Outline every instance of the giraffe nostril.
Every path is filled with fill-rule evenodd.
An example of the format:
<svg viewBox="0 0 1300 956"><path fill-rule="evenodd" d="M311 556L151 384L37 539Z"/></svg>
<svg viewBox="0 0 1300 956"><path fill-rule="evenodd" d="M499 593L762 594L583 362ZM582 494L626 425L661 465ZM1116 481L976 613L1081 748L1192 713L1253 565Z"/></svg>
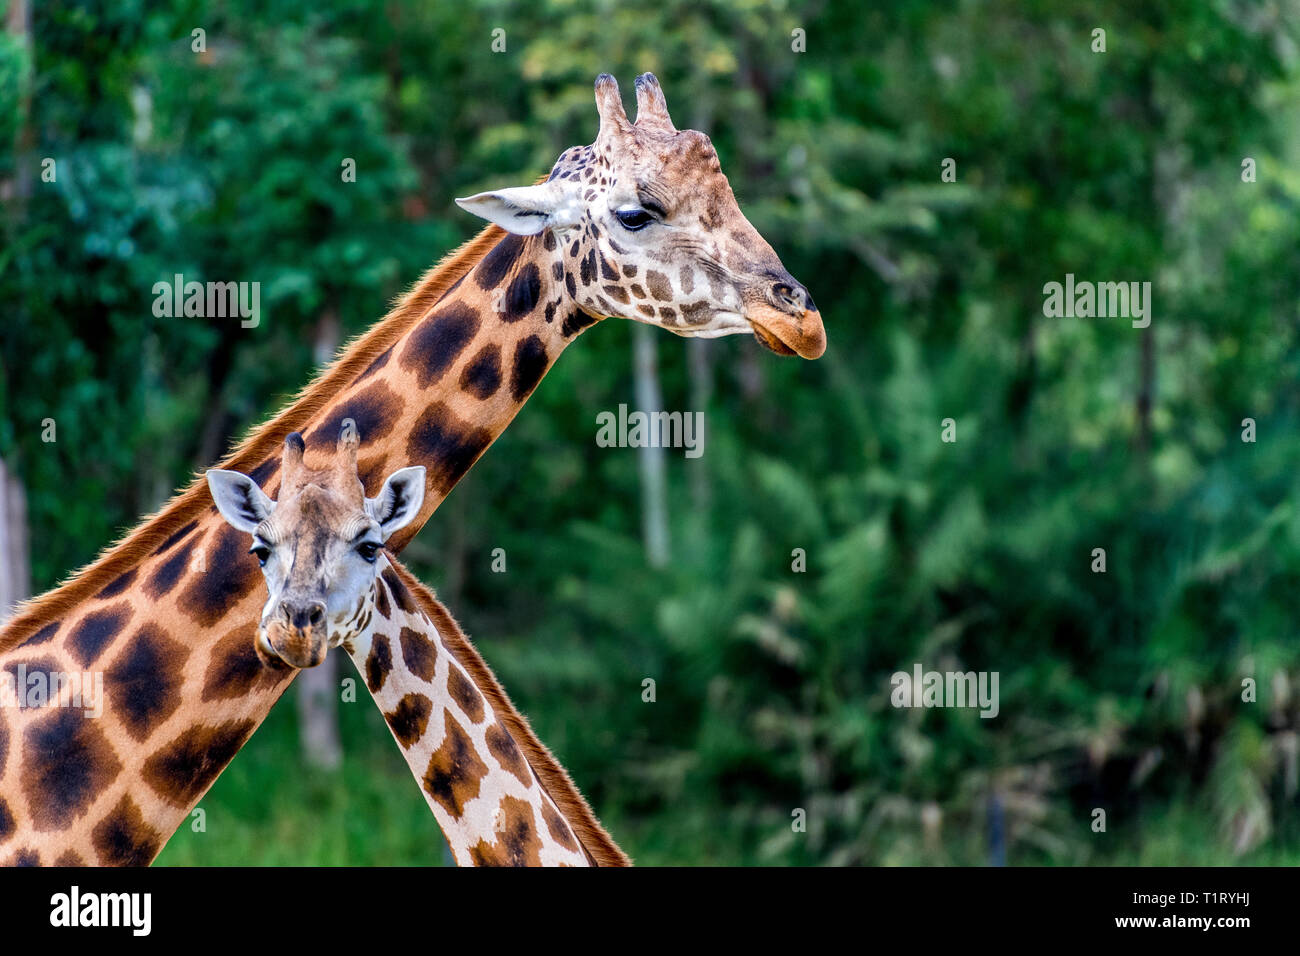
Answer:
<svg viewBox="0 0 1300 956"><path fill-rule="evenodd" d="M798 282L785 282L777 284L774 288L774 292L781 302L801 312L807 311L816 313L817 309L808 290Z"/></svg>
<svg viewBox="0 0 1300 956"><path fill-rule="evenodd" d="M326 616L326 610L324 604L320 602L314 602L294 606L287 601L280 604L281 614L286 624L292 628L301 631L309 627L316 628L323 626Z"/></svg>
<svg viewBox="0 0 1300 956"><path fill-rule="evenodd" d="M773 293L783 303L795 309L804 309L806 296L802 289L785 283L779 283L774 286Z"/></svg>

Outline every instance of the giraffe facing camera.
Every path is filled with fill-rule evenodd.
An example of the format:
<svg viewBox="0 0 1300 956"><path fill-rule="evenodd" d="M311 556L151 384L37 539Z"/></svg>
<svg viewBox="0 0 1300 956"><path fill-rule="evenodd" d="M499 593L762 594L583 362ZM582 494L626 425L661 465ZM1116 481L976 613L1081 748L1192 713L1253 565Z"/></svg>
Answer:
<svg viewBox="0 0 1300 956"><path fill-rule="evenodd" d="M357 466L358 437L354 422L345 419L333 454L314 470L303 463L305 443L297 432L284 442L282 482L274 502L248 475L215 469L206 473L218 511L233 527L253 536L252 552L261 563L269 593L255 641L258 657L271 668L310 667L322 663L330 647L341 646L363 676L459 865L627 865L631 862L603 829L562 769L555 775L552 758L513 709L477 653L455 643L464 639L453 621L433 622L415 584L407 585L383 551L383 542L417 515L424 497L425 468L417 466L394 471L375 498L365 498Z"/></svg>
<svg viewBox="0 0 1300 956"><path fill-rule="evenodd" d="M376 497L366 499L357 468L358 434L352 422L344 422L332 459L322 468L308 468L302 460L306 445L298 432L291 433L284 442L283 472L278 501L272 501L251 477L235 471L212 469L205 474L217 509L230 525L253 536L251 553L257 558L269 590L255 641L258 655L266 666L303 668L319 665L328 652L364 630L370 624L375 598L375 582L382 567L378 557L389 537L417 517L425 494L425 467L405 467L391 474Z"/></svg>

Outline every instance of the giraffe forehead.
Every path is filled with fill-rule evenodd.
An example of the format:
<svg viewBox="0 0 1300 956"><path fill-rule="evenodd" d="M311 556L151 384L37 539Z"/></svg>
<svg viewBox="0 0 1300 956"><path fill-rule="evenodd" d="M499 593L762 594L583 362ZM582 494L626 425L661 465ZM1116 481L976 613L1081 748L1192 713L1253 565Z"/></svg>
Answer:
<svg viewBox="0 0 1300 956"><path fill-rule="evenodd" d="M320 535L339 537L349 540L374 524L364 508L364 499L345 496L330 487L312 484L302 487L297 494L279 504L266 523L267 539L278 541L291 537L311 539Z"/></svg>
<svg viewBox="0 0 1300 956"><path fill-rule="evenodd" d="M730 200L734 203L729 183L720 170L695 163L666 162L641 162L615 174L611 186L621 192L632 192L643 202L649 200L666 210L675 212L690 209L696 206Z"/></svg>
<svg viewBox="0 0 1300 956"><path fill-rule="evenodd" d="M632 135L618 141L584 147L574 147L562 154L551 177L582 175L597 192L620 188L626 191L651 192L664 207L697 197L700 191L730 194L730 189L711 141L705 134L692 130L669 132L634 127Z"/></svg>

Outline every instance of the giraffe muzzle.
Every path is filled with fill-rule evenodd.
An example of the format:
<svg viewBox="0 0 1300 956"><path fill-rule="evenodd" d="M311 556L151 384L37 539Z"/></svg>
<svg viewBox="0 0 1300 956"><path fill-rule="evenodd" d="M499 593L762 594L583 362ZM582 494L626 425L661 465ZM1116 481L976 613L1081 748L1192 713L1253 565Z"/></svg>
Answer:
<svg viewBox="0 0 1300 956"><path fill-rule="evenodd" d="M317 666L323 662L329 648L325 628L311 628L299 629L274 622L267 627L258 643L259 654L267 664L301 669Z"/></svg>
<svg viewBox="0 0 1300 956"><path fill-rule="evenodd" d="M306 668L316 666L323 662L329 648L329 636L325 608L320 602L292 603L285 601L279 605L278 613L263 629L258 642L259 656L271 659L272 666L276 660L292 668Z"/></svg>
<svg viewBox="0 0 1300 956"><path fill-rule="evenodd" d="M797 314L763 303L756 303L746 310L745 317L753 328L757 339L770 350L780 355L797 355L806 359L818 359L826 350L826 334L820 314L815 308L804 309Z"/></svg>

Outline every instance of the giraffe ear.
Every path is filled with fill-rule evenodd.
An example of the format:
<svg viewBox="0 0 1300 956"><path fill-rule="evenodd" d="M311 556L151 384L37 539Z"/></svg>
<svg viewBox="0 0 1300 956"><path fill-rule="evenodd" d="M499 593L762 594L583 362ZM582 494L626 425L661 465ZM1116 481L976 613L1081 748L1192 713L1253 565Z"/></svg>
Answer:
<svg viewBox="0 0 1300 956"><path fill-rule="evenodd" d="M382 539L386 541L393 533L407 525L417 517L424 499L426 470L424 466L410 466L397 471L388 478L378 496L366 499L366 510L373 519L379 523Z"/></svg>
<svg viewBox="0 0 1300 956"><path fill-rule="evenodd" d="M274 511L275 504L250 477L238 472L213 468L205 474L215 505L227 522L238 530L250 533Z"/></svg>
<svg viewBox="0 0 1300 956"><path fill-rule="evenodd" d="M480 193L470 197L455 200L460 207L517 235L534 235L549 227L560 232L579 223L583 211L578 184L565 180L553 180L530 186L508 188Z"/></svg>

